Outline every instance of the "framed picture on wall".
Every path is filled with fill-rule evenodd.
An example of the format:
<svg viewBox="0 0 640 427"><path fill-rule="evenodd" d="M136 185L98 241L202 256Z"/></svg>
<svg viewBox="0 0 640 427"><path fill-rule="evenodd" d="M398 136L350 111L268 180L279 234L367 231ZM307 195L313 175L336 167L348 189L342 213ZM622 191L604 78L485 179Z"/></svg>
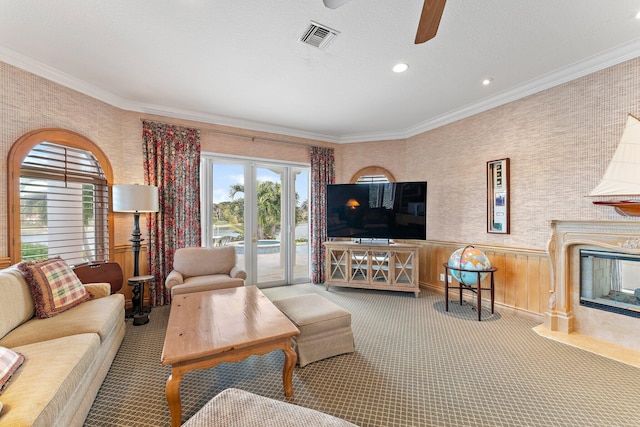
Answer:
<svg viewBox="0 0 640 427"><path fill-rule="evenodd" d="M494 233L509 234L509 216L510 212L509 207L510 203L509 190L509 158L487 161L487 233Z"/></svg>

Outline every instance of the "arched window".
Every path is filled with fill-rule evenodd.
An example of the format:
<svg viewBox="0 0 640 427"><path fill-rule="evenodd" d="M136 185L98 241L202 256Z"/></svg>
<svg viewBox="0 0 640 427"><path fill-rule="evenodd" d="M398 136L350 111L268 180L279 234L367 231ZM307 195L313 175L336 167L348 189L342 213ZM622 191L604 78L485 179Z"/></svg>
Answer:
<svg viewBox="0 0 640 427"><path fill-rule="evenodd" d="M109 214L109 187L112 182L112 173L110 163L99 147L85 137L74 132L61 129L44 129L25 134L11 148L8 159L9 177L9 249L12 262L43 259L59 256L71 265L96 260L108 260L111 252L113 231L112 218Z"/></svg>
<svg viewBox="0 0 640 427"><path fill-rule="evenodd" d="M355 173L351 179L350 183L375 182L394 182L396 181L393 175L389 171L384 168L376 166L370 166L362 169Z"/></svg>

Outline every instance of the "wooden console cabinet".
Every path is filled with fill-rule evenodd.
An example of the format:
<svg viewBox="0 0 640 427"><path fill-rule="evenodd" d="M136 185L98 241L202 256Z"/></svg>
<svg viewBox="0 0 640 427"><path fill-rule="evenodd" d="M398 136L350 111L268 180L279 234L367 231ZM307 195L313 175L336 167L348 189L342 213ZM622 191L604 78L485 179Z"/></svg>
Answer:
<svg viewBox="0 0 640 427"><path fill-rule="evenodd" d="M332 286L374 289L395 291L412 292L418 297L420 292L419 283L419 245L402 243L396 243L388 245L374 244L364 244L349 242L324 242L326 254L326 278L325 285L327 290Z"/></svg>

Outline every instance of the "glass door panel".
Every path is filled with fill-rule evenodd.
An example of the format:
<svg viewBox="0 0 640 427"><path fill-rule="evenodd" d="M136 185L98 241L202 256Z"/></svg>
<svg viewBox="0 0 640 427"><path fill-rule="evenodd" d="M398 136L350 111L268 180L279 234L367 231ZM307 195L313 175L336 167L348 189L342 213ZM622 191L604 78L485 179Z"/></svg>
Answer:
<svg viewBox="0 0 640 427"><path fill-rule="evenodd" d="M283 205L286 199L283 195L283 178L285 171L280 167L257 166L255 170L256 208L256 214L255 229L252 234L253 250L256 256L256 283L264 285L285 283L285 269L288 244L287 237L283 230L287 229L286 209Z"/></svg>
<svg viewBox="0 0 640 427"><path fill-rule="evenodd" d="M350 281L354 282L358 281L362 281L367 282L369 279L369 259L370 255L368 249L354 249L351 253L351 264Z"/></svg>
<svg viewBox="0 0 640 427"><path fill-rule="evenodd" d="M218 246L233 245L236 249L238 266L247 272L246 284L264 287L293 283L309 282L308 202L309 186L309 167L270 163L220 156L203 155L202 178L202 236L203 246Z"/></svg>
<svg viewBox="0 0 640 427"><path fill-rule="evenodd" d="M293 169L294 193L294 205L295 209L294 216L294 240L293 244L296 249L292 251L293 259L293 274L292 283L299 283L308 282L310 276L309 267L309 184L310 186L308 169Z"/></svg>
<svg viewBox="0 0 640 427"><path fill-rule="evenodd" d="M245 166L240 164L213 163L211 170L212 174L211 209L211 235L205 246L221 246L232 245L236 246L237 260L237 265L241 268L246 270L244 243L245 237L244 217L245 212L244 174Z"/></svg>

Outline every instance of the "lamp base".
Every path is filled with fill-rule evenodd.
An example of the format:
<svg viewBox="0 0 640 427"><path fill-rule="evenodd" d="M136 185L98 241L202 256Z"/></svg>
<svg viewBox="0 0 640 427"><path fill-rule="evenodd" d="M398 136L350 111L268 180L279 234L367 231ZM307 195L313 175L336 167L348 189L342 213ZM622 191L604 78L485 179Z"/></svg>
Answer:
<svg viewBox="0 0 640 427"><path fill-rule="evenodd" d="M149 321L149 315L145 313L146 314L135 314L133 317L133 325L136 326L144 325L148 323Z"/></svg>

